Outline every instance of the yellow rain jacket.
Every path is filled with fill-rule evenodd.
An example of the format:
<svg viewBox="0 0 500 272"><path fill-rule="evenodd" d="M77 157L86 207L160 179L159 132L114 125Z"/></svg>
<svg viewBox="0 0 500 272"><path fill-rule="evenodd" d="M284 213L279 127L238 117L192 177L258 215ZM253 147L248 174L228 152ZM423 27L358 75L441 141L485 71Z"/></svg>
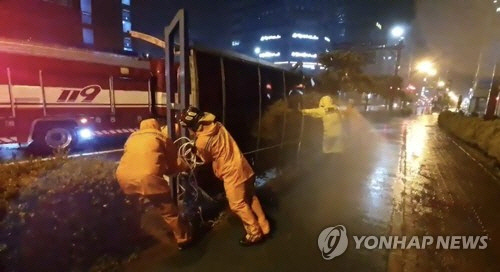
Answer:
<svg viewBox="0 0 500 272"><path fill-rule="evenodd" d="M324 96L320 99L318 108L310 109L306 109L302 110L302 114L316 118L321 118L323 125L323 153L339 153L343 152L342 127L342 117L340 112L337 106L333 103L333 99L329 96Z"/></svg>
<svg viewBox="0 0 500 272"><path fill-rule="evenodd" d="M215 122L215 116L210 113L206 113L199 122L202 124L196 134L196 147L198 151L198 155L206 162L212 162L214 173L216 177L223 181L225 185L238 185L243 183L253 177L254 173L246 158L244 157L237 144L227 130L219 122Z"/></svg>
<svg viewBox="0 0 500 272"><path fill-rule="evenodd" d="M254 193L254 172L232 137L222 124L215 121L215 115L206 112L204 116L200 120L200 127L196 134L196 140L195 144L199 155L205 162L212 162L214 173L223 183L230 209L238 215L242 221L247 234L246 238L253 241L260 239L264 235L270 233L270 227L267 219L258 199Z"/></svg>
<svg viewBox="0 0 500 272"><path fill-rule="evenodd" d="M126 194L135 194L148 195L165 193L169 193L170 189L167 183L162 176L172 174L178 171L176 148L171 139L167 138L166 134L160 131L159 123L154 119L148 119L141 122L139 131L132 133L125 144L124 153L120 161L116 174L116 176L121 187Z"/></svg>

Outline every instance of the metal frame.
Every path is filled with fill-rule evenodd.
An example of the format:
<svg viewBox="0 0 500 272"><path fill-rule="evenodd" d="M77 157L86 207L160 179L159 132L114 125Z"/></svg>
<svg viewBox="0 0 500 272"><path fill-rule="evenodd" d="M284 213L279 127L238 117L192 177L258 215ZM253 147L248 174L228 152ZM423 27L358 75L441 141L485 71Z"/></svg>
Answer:
<svg viewBox="0 0 500 272"><path fill-rule="evenodd" d="M39 44L40 43L28 42L0 38L0 52L10 53L19 55L32 56L60 59L61 60L75 61L108 65L112 65L142 69L149 69L149 62L133 57L110 53L100 52L82 49L67 47Z"/></svg>
<svg viewBox="0 0 500 272"><path fill-rule="evenodd" d="M174 111L185 109L188 105L189 101L189 93L191 85L189 67L189 41L188 32L186 26L187 25L186 12L182 8L176 14L170 25L165 28L165 75L167 113L167 124L169 136L175 140L175 120ZM175 39L177 35L179 38L179 59L180 67L179 78L178 80L180 84L177 84L177 75L175 67L175 57L174 53L175 47ZM177 90L178 100L176 100L175 93L174 91L178 85L180 90ZM181 136L186 136L187 134L185 130L181 130Z"/></svg>
<svg viewBox="0 0 500 272"><path fill-rule="evenodd" d="M12 86L11 73L10 68L5 69L7 70L8 86L9 99L10 103L12 118L16 118L16 110L15 103L12 90Z"/></svg>
<svg viewBox="0 0 500 272"><path fill-rule="evenodd" d="M224 61L223 57L220 57L221 76L222 86L222 124L225 125L226 125L226 98L227 100L226 93L226 83L225 70Z"/></svg>
<svg viewBox="0 0 500 272"><path fill-rule="evenodd" d="M110 76L109 79L109 87L110 105L110 110L113 115L116 113L115 95L114 88L114 80L113 76Z"/></svg>
<svg viewBox="0 0 500 272"><path fill-rule="evenodd" d="M188 106L189 100L190 85L189 56L189 41L187 27L187 18L185 10L181 9L177 13L169 26L166 27L164 32L165 38L165 66L166 100L167 113L166 111L168 132L170 137L175 140L177 135L175 135L175 128L174 111L184 109ZM178 81L175 65L175 56L174 52L175 48L175 38L178 37L179 49L179 55L180 71ZM181 130L181 136L186 136L187 134L185 130ZM175 90L178 85L177 95L178 94L176 101ZM176 84L179 80L180 84Z"/></svg>
<svg viewBox="0 0 500 272"><path fill-rule="evenodd" d="M181 135L176 135L175 118L175 111L184 109L188 106L191 83L190 81L189 42L187 27L187 20L185 11L181 8L177 13L169 25L164 29L165 47L165 70L166 112L167 130L170 138L174 140L179 136L184 137L188 135L186 129L181 129ZM176 203L181 203L185 193L185 186L179 182L179 175L176 179L171 177L170 185L172 194L172 198L177 200ZM180 65L179 70L179 76L177 79L177 70L175 66L176 46L175 40L178 36L178 42L179 52L178 56Z"/></svg>
<svg viewBox="0 0 500 272"><path fill-rule="evenodd" d="M191 49L190 52L189 64L190 66L190 80L191 84L190 89L191 93L189 97L189 101L191 105L198 107L199 107L199 82L197 64L197 58L195 50Z"/></svg>
<svg viewBox="0 0 500 272"><path fill-rule="evenodd" d="M42 96L42 103L43 115L44 117L47 116L47 108L46 97L45 88L43 83L43 79L42 70L39 70L39 83L41 88Z"/></svg>
<svg viewBox="0 0 500 272"><path fill-rule="evenodd" d="M286 131L287 119L287 112L285 111L283 115L283 121L282 134L280 148L283 149ZM287 92L285 72L282 72L283 84L283 97L284 101L288 108Z"/></svg>
<svg viewBox="0 0 500 272"><path fill-rule="evenodd" d="M191 76L197 77L196 71L191 72L190 68L196 70L196 65L195 60L191 64L190 59L189 41L187 27L187 16L185 10L181 9L177 13L169 25L164 29L165 41L165 73L166 95L166 118L169 136L173 140L180 136L187 136L186 130L182 130L180 135L176 135L175 123L175 119L174 115L176 111L185 109L189 104L191 91ZM244 154L256 153L273 148L278 148L291 143L285 142L285 134L287 122L287 117L285 112L281 143L273 146L260 149L261 141L261 131L263 110L262 83L261 65L281 71L283 78L283 89L285 102L287 102L286 70L271 63L236 54L201 48L201 51L215 53L220 55L220 65L222 81L222 123L225 124L227 111L226 106L227 101L226 74L224 62L224 58L233 58L243 61L257 64L258 81L259 107L258 133L256 145L257 148L253 151ZM172 184L174 198L181 197L183 193L182 186L178 184ZM179 76L177 79L177 70L175 66L177 57L180 65L179 70ZM297 153L300 153L301 140L299 136ZM153 43L161 46L163 43L156 41ZM303 132L303 121L302 119L301 130L301 137ZM194 50L191 54L195 55Z"/></svg>
<svg viewBox="0 0 500 272"><path fill-rule="evenodd" d="M258 80L258 84L259 104L259 113L258 128L258 132L256 146L256 150L259 150L260 148L261 137L262 115L262 77L260 65L257 66ZM257 162L258 157L258 153L256 153L255 161L256 160Z"/></svg>
<svg viewBox="0 0 500 272"><path fill-rule="evenodd" d="M153 114L153 110L152 97L152 87L151 89L152 82L151 78L149 79L148 80L148 103L149 113L152 114Z"/></svg>

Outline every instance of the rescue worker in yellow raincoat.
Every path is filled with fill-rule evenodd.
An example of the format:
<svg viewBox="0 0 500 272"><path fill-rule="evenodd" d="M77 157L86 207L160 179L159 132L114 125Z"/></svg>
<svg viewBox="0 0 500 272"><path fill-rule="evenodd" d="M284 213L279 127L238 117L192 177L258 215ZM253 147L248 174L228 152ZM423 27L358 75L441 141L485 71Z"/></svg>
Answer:
<svg viewBox="0 0 500 272"><path fill-rule="evenodd" d="M186 127L195 134L195 146L199 157L206 163L212 162L213 169L216 177L223 181L224 187L229 204L231 210L241 218L247 234L240 241L241 246L250 246L260 242L270 233L270 226L260 203L255 193L255 175L250 165L240 150L236 142L222 124L215 121L215 116L210 113L205 113L194 107L191 107L183 112L180 122L182 126Z"/></svg>
<svg viewBox="0 0 500 272"><path fill-rule="evenodd" d="M342 116L337 106L333 103L333 99L329 96L324 96L320 99L318 108L309 109L305 109L301 110L304 115L322 119L323 127L323 141L322 150L324 154L329 154L342 153L344 148L342 136Z"/></svg>
<svg viewBox="0 0 500 272"><path fill-rule="evenodd" d="M178 173L180 168L177 162L177 151L173 142L168 138L166 133L160 131L160 126L157 120L153 119L149 119L141 121L139 130L131 134L125 144L124 152L116 172L117 179L124 193L131 195L137 194L146 198L151 202L153 206L159 210L162 217L172 231L180 250L188 246L191 241L189 234L188 228L179 221L178 210L171 196L169 184L162 176Z"/></svg>

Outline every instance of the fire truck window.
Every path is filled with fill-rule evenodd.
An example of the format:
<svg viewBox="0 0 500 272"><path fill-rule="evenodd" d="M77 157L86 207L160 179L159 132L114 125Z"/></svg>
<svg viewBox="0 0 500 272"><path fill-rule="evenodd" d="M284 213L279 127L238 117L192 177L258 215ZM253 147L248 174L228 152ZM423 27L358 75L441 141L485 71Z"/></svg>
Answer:
<svg viewBox="0 0 500 272"><path fill-rule="evenodd" d="M91 0L81 0L80 2L81 10L82 12L91 13L92 13L92 9Z"/></svg>
<svg viewBox="0 0 500 272"><path fill-rule="evenodd" d="M90 45L94 44L94 33L92 29L87 28L83 28L82 31L83 38L83 42L88 45Z"/></svg>

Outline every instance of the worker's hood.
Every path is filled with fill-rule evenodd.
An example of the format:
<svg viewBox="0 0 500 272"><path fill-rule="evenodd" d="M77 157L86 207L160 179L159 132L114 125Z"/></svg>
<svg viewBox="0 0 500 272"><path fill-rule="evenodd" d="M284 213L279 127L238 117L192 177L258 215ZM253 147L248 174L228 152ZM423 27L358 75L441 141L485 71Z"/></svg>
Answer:
<svg viewBox="0 0 500 272"><path fill-rule="evenodd" d="M215 115L214 115L210 113L205 113L203 117L199 120L200 126L198 131L197 132L198 135L215 135L219 130L222 125L218 122L215 122Z"/></svg>
<svg viewBox="0 0 500 272"><path fill-rule="evenodd" d="M212 113L205 112L203 116L199 121L199 123L207 123L214 122L216 118Z"/></svg>
<svg viewBox="0 0 500 272"><path fill-rule="evenodd" d="M329 96L324 96L320 99L319 103L319 107L322 108L334 108L336 107L333 102L333 99Z"/></svg>
<svg viewBox="0 0 500 272"><path fill-rule="evenodd" d="M140 130L150 129L154 129L159 131L160 130L160 126L157 120L150 118L152 119L147 119L142 121L140 124Z"/></svg>

